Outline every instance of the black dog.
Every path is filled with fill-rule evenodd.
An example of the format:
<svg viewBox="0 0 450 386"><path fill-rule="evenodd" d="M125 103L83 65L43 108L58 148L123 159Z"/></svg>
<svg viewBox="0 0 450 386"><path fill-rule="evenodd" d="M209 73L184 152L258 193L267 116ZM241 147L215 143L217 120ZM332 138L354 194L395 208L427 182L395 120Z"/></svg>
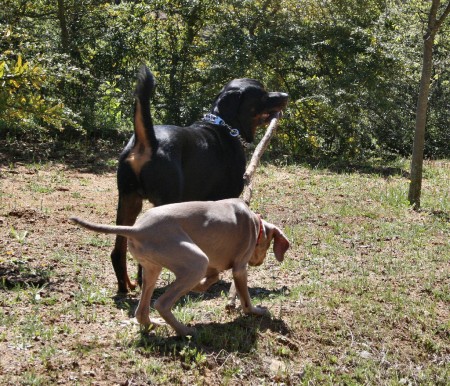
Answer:
<svg viewBox="0 0 450 386"><path fill-rule="evenodd" d="M147 199L156 206L178 202L198 200L217 200L238 197L243 189L243 176L246 164L244 146L254 140L256 128L267 122L287 105L288 95L284 93L266 92L261 83L251 79L236 79L227 84L219 94L212 106L211 113L206 115L203 120L186 127L163 125L153 126L150 110L150 97L155 87L154 77L147 68L143 66L138 75L134 119L134 134L120 156L118 170L118 185L119 197L116 225L133 225L142 208L143 199ZM117 277L119 293L135 288L128 276L126 262L127 240L124 236L117 236L111 256L112 262Z"/></svg>

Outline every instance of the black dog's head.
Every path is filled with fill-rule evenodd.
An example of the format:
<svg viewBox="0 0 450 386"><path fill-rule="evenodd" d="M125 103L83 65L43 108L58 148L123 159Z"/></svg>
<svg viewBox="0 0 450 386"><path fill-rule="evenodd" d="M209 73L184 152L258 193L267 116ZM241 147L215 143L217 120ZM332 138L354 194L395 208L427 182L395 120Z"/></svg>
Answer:
<svg viewBox="0 0 450 386"><path fill-rule="evenodd" d="M222 90L217 97L213 105L211 112L216 115L220 116L227 124L239 130L243 138L248 142L253 142L257 127L269 122L272 117L286 107L288 99L288 94L280 92L267 92L262 84L258 80L243 78L245 79L236 79L228 83Z"/></svg>

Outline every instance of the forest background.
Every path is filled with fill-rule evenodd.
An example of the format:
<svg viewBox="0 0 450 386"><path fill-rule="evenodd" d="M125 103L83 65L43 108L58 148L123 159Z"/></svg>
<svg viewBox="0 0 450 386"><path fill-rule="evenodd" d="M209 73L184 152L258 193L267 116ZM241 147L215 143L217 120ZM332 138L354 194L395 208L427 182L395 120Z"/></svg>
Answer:
<svg viewBox="0 0 450 386"><path fill-rule="evenodd" d="M201 118L222 86L232 78L249 77L261 80L269 90L289 92L290 103L270 150L271 155L292 160L327 157L351 159L410 155L414 133L415 111L421 71L423 40L430 5L430 1L358 0L251 0L245 1L179 0L113 1L81 0L4 0L0 12L0 138L9 144L17 140L48 143L48 149L66 144L97 140L125 141L132 129L133 90L138 67L145 62L155 74L158 85L152 108L156 123L188 124ZM450 154L450 23L444 23L435 41L432 82L430 91L425 150L426 158L448 158Z"/></svg>

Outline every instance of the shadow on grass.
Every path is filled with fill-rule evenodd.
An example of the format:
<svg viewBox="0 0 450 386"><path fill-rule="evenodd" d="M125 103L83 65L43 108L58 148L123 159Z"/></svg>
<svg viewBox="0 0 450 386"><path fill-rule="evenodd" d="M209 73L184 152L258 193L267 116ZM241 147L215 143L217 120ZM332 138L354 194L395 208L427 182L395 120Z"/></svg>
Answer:
<svg viewBox="0 0 450 386"><path fill-rule="evenodd" d="M354 164L341 164L334 164L327 167L327 169L336 174L353 173L373 175L381 176L385 178L395 176L400 176L404 178L409 178L410 174L408 171L406 171L399 167L384 166L380 166L365 164L358 165Z"/></svg>
<svg viewBox="0 0 450 386"><path fill-rule="evenodd" d="M232 352L249 353L256 347L259 335L267 331L286 336L290 335L290 330L283 320L266 316L252 316L239 314L238 312L232 311L237 317L229 322L197 323L194 319L193 323L197 331L195 337L164 336L154 332L140 332L138 337L133 343L141 354L174 357L178 357L183 362L195 360L196 355L200 353L219 354L225 352ZM181 306L193 300L210 299L221 297L223 291L229 291L230 283L220 281L204 294L191 293L181 298L176 304ZM138 302L138 298L131 295L117 295L114 300L118 308L128 311L128 316L133 318ZM257 287L249 289L251 296L256 296L260 299L276 294L283 294L287 288L272 290ZM165 290L168 286L156 289L152 301L156 300ZM225 312L226 301L224 301L222 313ZM173 334L171 328L169 334Z"/></svg>
<svg viewBox="0 0 450 386"><path fill-rule="evenodd" d="M239 315L234 320L224 323L217 322L205 323L196 323L195 327L197 331L196 335L192 337L185 337L171 336L167 337L141 332L135 343L136 347L143 353L156 354L162 356L177 356L181 359L186 360L186 347L193 353L205 353L217 355L224 352L231 353L229 352L250 353L257 346L259 335L269 331L278 335L287 336L290 334L290 330L283 320L266 316L261 317L253 316Z"/></svg>
<svg viewBox="0 0 450 386"><path fill-rule="evenodd" d="M7 167L17 164L44 164L49 162L53 162L65 164L69 168L75 169L81 172L100 174L108 172L114 172L117 168L115 160L117 160L120 154L131 134L126 134L120 133L112 140L106 140L97 138L70 143L62 141L54 140L48 142L13 139L15 140L0 140L0 167Z"/></svg>
<svg viewBox="0 0 450 386"><path fill-rule="evenodd" d="M29 287L40 288L49 283L51 272L47 269L30 268L27 263L17 263L17 264L6 262L4 263L0 263L0 288L5 290L17 288L25 288Z"/></svg>
<svg viewBox="0 0 450 386"><path fill-rule="evenodd" d="M269 158L267 157L263 159L263 164L300 165L310 169L321 170L327 170L333 173L340 174L351 174L355 173L362 174L381 176L385 178L396 176L400 176L404 178L409 178L410 172L397 165L398 158L390 157L386 157L386 159L370 159L355 161L337 158L332 158L300 159L296 161L281 163L278 158Z"/></svg>
<svg viewBox="0 0 450 386"><path fill-rule="evenodd" d="M444 222L450 222L450 213L442 210L436 210L428 212L431 214L431 215Z"/></svg>
<svg viewBox="0 0 450 386"><path fill-rule="evenodd" d="M202 293L190 292L186 295L182 297L176 302L174 306L182 306L193 301L209 300L221 297L223 293L229 294L231 283L220 280L210 287L206 292ZM113 297L113 300L117 308L128 312L128 317L134 317L135 310L139 302L140 294L136 293L129 294L118 294ZM283 295L286 291L287 287L284 286L274 290L270 290L260 287L249 288L250 297L253 298L264 299L276 295ZM152 305L167 289L168 285L163 287L155 288L151 301ZM224 308L225 310L226 301L224 298Z"/></svg>

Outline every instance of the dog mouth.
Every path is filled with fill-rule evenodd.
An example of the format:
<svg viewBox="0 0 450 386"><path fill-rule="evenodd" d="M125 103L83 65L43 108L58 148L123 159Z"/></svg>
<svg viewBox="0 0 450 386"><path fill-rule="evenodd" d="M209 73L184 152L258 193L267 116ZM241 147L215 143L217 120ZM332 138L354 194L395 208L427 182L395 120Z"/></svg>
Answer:
<svg viewBox="0 0 450 386"><path fill-rule="evenodd" d="M268 123L274 118L281 118L283 109L286 108L288 101L288 94L284 93L270 93L272 94L269 100L269 104L266 109L261 115L261 120L262 118L263 123Z"/></svg>
<svg viewBox="0 0 450 386"><path fill-rule="evenodd" d="M269 124L273 118L281 118L282 114L282 110L287 106L288 102L288 94L279 92L270 93L263 103L264 107L255 113L252 119L253 125L252 123L253 133L257 127Z"/></svg>
<svg viewBox="0 0 450 386"><path fill-rule="evenodd" d="M281 118L283 114L282 110L281 109L279 110L275 110L268 112L262 113L259 118L259 121L261 125L270 123L271 120L275 118Z"/></svg>

